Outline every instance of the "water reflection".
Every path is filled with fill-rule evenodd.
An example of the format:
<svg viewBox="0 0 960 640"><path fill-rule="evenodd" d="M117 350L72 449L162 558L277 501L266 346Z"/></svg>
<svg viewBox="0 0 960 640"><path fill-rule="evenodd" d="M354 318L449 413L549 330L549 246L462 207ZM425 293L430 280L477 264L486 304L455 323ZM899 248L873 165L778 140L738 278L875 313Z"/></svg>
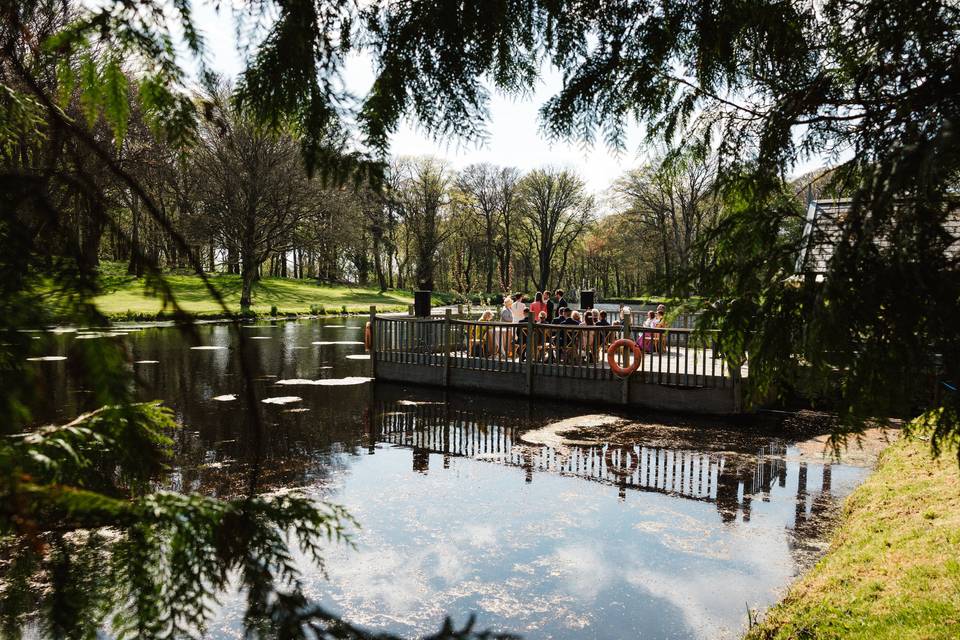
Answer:
<svg viewBox="0 0 960 640"><path fill-rule="evenodd" d="M720 451L645 445L642 441L629 445L606 443L600 446L573 446L559 448L526 444L518 436L530 426L526 419L497 416L475 410L451 410L448 403L428 403L418 406L408 401L378 403L375 423L371 424L368 453L375 453L374 441L411 448L412 452L412 471L425 474L429 471L431 453L442 454L442 469L449 469L451 456L466 457L522 468L526 484L533 481L535 472L550 472L615 485L622 500L630 489L664 494L714 504L722 522L750 521L753 499L769 502L772 486L786 487L788 446L784 440L771 439L750 455L745 451ZM796 506L793 525L796 530L814 527L805 538L816 534L823 514L834 505L831 489L831 464L816 465L821 469L822 484L809 503L807 487L808 462L799 462L796 467ZM749 448L749 442L738 445Z"/></svg>
<svg viewBox="0 0 960 640"><path fill-rule="evenodd" d="M824 516L866 475L865 469L800 461L791 438L775 425L741 425L655 416L624 416L636 423L627 436L589 444L535 445L521 441L526 430L589 412L581 407L364 382L370 363L350 357L364 354L357 341L363 318L325 322L275 323L239 330L269 339L246 342L258 397L297 396L302 400L284 405L255 404L265 430L255 436L237 362L237 330L223 325L201 325L198 346L169 328L147 328L122 338L129 344L130 361L156 361L148 366L131 364L131 380L137 380L143 399L165 399L185 426L176 436L176 465L166 481L169 488L221 496L237 495L245 489L249 469L256 464L262 490L306 486L318 496L346 505L363 526L356 550L331 549L329 580L303 560L310 594L359 624L411 635L435 630L446 612L462 623L474 611L481 625L538 637L736 637L746 624L745 606L762 607L774 602L779 591L822 549ZM89 394L70 377L71 334L52 336L51 355L67 355L66 361L37 362L50 402L37 410L43 421L62 420L89 408ZM242 600L226 599L210 635L230 638L239 634ZM353 377L355 384L319 384ZM214 400L235 393L238 401ZM200 345L226 348L195 350Z"/></svg>

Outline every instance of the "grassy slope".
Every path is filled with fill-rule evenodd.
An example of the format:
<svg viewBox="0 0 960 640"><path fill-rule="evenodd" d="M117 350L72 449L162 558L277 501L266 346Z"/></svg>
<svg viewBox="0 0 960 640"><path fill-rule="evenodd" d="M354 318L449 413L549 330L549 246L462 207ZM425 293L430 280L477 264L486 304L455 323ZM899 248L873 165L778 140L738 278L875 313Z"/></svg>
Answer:
<svg viewBox="0 0 960 640"><path fill-rule="evenodd" d="M309 313L312 305L324 305L327 313L339 312L344 304L352 312L367 311L372 303L384 310L405 309L413 300L406 292L389 291L382 294L372 289L320 286L308 282L279 278L264 278L253 287L253 311L264 315L275 305L280 313ZM143 281L129 277L109 276L103 279L104 294L96 299L97 306L109 316L121 316L129 313L143 317L155 316L163 308L160 299L147 295ZM222 314L222 310L211 297L199 276L171 275L166 277L178 301L187 311L201 316ZM232 312L238 312L241 283L239 276L221 274L211 276L211 280L224 297Z"/></svg>
<svg viewBox="0 0 960 640"><path fill-rule="evenodd" d="M900 441L883 452L876 472L847 500L841 522L828 554L791 588L785 599L768 613L760 625L747 634L749 640L824 638L835 638L871 640L960 638L960 474L956 459L947 453L940 461L930 461L928 445L915 441Z"/></svg>

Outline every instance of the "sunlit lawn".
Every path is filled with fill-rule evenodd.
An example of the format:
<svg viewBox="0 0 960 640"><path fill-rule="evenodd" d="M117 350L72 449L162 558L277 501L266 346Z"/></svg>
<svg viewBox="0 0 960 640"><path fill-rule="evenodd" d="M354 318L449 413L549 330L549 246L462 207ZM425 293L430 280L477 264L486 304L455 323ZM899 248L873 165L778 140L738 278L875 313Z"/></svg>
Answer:
<svg viewBox="0 0 960 640"><path fill-rule="evenodd" d="M264 278L253 286L253 311L259 314L269 313L274 305L279 313L309 313L322 307L326 313L342 312L344 305L349 312L365 312L372 304L383 310L402 310L412 303L412 295L403 291L388 291L380 294L377 290L344 286L319 286L308 281L279 278ZM144 279L112 276L104 279L104 294L95 299L97 306L109 316L154 316L163 309L162 299L147 292ZM165 278L180 306L188 312L199 315L214 315L224 313L199 276L172 275ZM239 275L210 275L210 281L223 297L231 313L240 311L241 281Z"/></svg>

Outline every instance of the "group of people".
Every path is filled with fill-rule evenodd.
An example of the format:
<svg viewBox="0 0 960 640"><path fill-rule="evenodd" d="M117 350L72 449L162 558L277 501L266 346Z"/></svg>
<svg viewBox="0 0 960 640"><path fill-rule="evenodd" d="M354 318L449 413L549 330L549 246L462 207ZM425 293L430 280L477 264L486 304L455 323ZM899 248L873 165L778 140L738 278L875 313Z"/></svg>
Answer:
<svg viewBox="0 0 960 640"><path fill-rule="evenodd" d="M632 310L625 306L621 308L619 319L611 324L607 311L595 309L577 310L571 309L561 290L536 292L533 302L527 305L525 293L517 293L505 296L498 320L502 323L517 323L517 327L513 329L497 327L492 331L482 326L472 325L469 335L468 352L474 356L496 356L525 361L531 351L530 320L537 325L553 325L587 327L597 327L598 331L577 331L537 328L538 337L534 344L534 359L539 362L556 362L576 364L602 361L606 348L619 336L619 331L610 330L604 331L602 327L622 327L624 319L632 318ZM662 345L662 332L645 332L641 330L635 338L644 350L650 352L659 350ZM639 328L665 328L666 307L661 304L655 311L651 310ZM495 311L487 310L478 318L479 322L495 322Z"/></svg>

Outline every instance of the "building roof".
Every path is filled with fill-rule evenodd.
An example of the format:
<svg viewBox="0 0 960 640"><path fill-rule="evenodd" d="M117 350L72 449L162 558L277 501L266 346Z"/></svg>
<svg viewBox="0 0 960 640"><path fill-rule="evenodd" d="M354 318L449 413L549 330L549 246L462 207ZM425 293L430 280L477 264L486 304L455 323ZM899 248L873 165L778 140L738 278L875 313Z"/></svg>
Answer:
<svg viewBox="0 0 960 640"><path fill-rule="evenodd" d="M842 233L842 227L852 205L852 200L831 199L811 201L808 206L803 233L802 249L796 264L797 273L820 276L825 275L829 269L829 264ZM954 208L944 221L944 229L954 240L947 249L947 253L951 258L960 259L960 208ZM880 238L876 243L881 247L886 247L890 243Z"/></svg>

